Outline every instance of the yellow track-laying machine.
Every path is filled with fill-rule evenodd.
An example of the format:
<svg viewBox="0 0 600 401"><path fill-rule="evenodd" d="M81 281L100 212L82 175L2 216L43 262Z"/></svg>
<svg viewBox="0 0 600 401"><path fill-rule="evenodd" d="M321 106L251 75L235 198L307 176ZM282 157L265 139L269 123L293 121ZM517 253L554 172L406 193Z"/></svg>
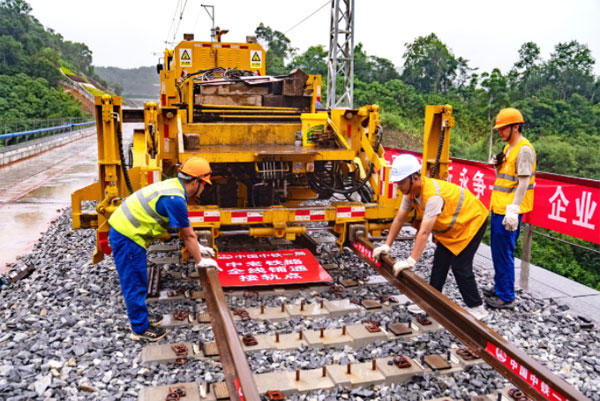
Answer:
<svg viewBox="0 0 600 401"><path fill-rule="evenodd" d="M374 105L351 109L324 109L321 105L321 77L296 70L285 76L266 76L264 49L257 43L194 42L192 35L187 35L174 49L165 50L163 62L156 67L160 76L160 101L145 103L143 109L124 109L121 97L103 96L95 98L98 148L98 182L72 193L72 219L74 228L96 228L96 250L92 261L97 264L110 249L108 243L108 219L125 198L142 187L176 175L178 166L190 157L199 156L209 160L213 173L212 183L189 209L191 225L214 246L214 238L236 232L254 237L272 237L294 240L316 226L332 231L341 247L350 238L349 223L362 225L366 233L378 236L389 226L398 208L400 196L388 182L390 168L384 157L379 107ZM451 106L427 106L425 120L424 170L429 169L437 156L438 165L436 177L444 177L447 171L450 128L453 124ZM132 147L124 148L122 124L128 122L143 123L143 129L134 129ZM95 211L82 211L82 201L98 201Z"/></svg>

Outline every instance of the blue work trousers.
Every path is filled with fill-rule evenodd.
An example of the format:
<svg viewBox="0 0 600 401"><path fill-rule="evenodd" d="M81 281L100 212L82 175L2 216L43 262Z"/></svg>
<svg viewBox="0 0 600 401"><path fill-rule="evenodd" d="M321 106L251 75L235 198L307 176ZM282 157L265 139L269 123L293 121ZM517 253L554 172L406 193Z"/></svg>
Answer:
<svg viewBox="0 0 600 401"><path fill-rule="evenodd" d="M120 284L132 330L136 333L140 334L145 332L149 326L148 313L146 302L148 287L147 267L146 250L142 247L127 237L121 234L112 227L109 233L109 238L117 271L119 276Z"/></svg>
<svg viewBox="0 0 600 401"><path fill-rule="evenodd" d="M515 279L514 256L517 240L520 234L522 215L519 215L519 223L516 231L507 231L502 222L505 216L491 212L491 235L490 244L495 274L494 279L495 283L494 287L497 297L505 302L509 302L515 299L515 294L514 283Z"/></svg>

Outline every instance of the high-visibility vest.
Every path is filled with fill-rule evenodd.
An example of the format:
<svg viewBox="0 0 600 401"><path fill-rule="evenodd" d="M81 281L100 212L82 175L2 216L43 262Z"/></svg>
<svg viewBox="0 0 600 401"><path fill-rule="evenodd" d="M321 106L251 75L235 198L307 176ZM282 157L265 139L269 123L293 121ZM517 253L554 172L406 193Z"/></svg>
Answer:
<svg viewBox="0 0 600 401"><path fill-rule="evenodd" d="M423 208L431 197L438 195L443 198L444 204L441 212L437 217L432 230L433 237L451 251L454 255L458 255L470 242L484 223L489 213L485 205L468 190L457 185L441 180L433 179L422 176L422 207L413 196L408 198L418 215L422 218L424 213Z"/></svg>
<svg viewBox="0 0 600 401"><path fill-rule="evenodd" d="M506 206L513 202L518 185L518 176L516 171L517 165L517 158L521 148L524 146L529 146L535 154L535 150L531 144L527 139L523 138L520 142L513 147L508 153L501 167L497 172L490 203L490 208L493 213L504 215L506 212ZM520 205L520 213L527 213L533 209L536 162L534 159L532 173L529 180L527 191ZM503 153L508 152L508 144L503 148Z"/></svg>
<svg viewBox="0 0 600 401"><path fill-rule="evenodd" d="M113 228L139 245L146 249L152 240L158 238L168 230L169 226L168 218L161 215L156 211L156 205L161 196L177 196L182 197L185 201L185 190L179 179L174 178L155 183L145 187L137 191L126 199L109 218L109 223Z"/></svg>

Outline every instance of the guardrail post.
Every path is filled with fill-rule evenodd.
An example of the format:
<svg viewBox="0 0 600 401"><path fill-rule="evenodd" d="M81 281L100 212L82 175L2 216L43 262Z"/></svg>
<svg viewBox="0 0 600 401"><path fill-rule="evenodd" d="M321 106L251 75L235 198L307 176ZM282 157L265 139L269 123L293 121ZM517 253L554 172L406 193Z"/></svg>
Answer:
<svg viewBox="0 0 600 401"><path fill-rule="evenodd" d="M531 255L532 241L533 232L532 225L527 223L523 223L525 227L524 228L523 248L522 252L520 276L519 281L521 289L528 290L529 276L529 271Z"/></svg>

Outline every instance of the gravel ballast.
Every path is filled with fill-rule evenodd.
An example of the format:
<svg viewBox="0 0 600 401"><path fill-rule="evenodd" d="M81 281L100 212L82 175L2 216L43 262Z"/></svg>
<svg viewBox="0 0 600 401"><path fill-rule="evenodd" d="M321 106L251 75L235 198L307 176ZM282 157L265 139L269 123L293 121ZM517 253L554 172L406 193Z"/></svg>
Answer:
<svg viewBox="0 0 600 401"><path fill-rule="evenodd" d="M0 400L135 400L141 387L187 382L212 383L225 380L220 364L212 361L189 360L184 366L141 364L141 350L145 344L131 341L125 308L112 258L108 257L96 266L89 263L94 246L94 230L71 230L70 210L66 210L49 228L31 252L16 263L11 275L31 265L36 269L30 276L0 289ZM521 292L515 310L492 311L485 323L571 384L593 401L600 401L600 336L597 329L583 329L567 307L550 300L541 300ZM508 382L485 363L450 375L427 375L416 377L401 385L384 385L352 389L337 388L289 397L293 400L392 400L396 399L425 400L441 397L465 399L509 386ZM400 352L411 357L418 357L424 353L443 352L450 346L461 344L445 331L423 333L410 342L394 341L374 343L359 349L328 350L304 348L289 352L269 351L248 354L248 359L254 372L318 368L324 364L368 361L372 358L391 356ZM401 306L377 312L363 312L338 318L292 319L281 322L239 322L238 331L260 333L291 332L303 329L335 328L369 319L383 321L406 321L411 315ZM345 268L335 273L336 278L360 279L375 273L348 250L320 258L322 263L338 263ZM209 327L196 326L192 328L171 330L163 342L213 341L212 333ZM373 299L384 294L400 294L391 285L384 284L345 290L345 295ZM231 307L255 307L259 305L280 305L279 297L244 298L228 296ZM284 298L287 303L314 302L323 298L336 299L329 291L306 292ZM427 280L434 247L429 245L414 271ZM493 272L475 267L479 288L491 287ZM464 307L451 273L443 292ZM406 257L412 244L408 241L396 241L391 256ZM171 312L176 304L150 304L151 312ZM202 310L202 305L182 303L183 308Z"/></svg>

